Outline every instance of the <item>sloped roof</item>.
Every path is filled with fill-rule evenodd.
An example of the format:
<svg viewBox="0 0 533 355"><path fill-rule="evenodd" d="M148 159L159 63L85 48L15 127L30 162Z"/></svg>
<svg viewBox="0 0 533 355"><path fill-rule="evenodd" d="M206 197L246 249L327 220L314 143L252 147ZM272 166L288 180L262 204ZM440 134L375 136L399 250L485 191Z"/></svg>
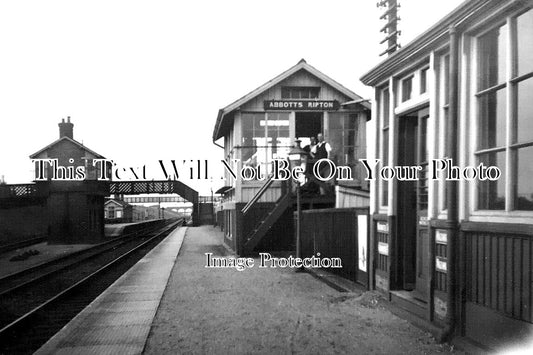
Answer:
<svg viewBox="0 0 533 355"><path fill-rule="evenodd" d="M224 118L235 110L279 83L301 70L305 70L311 74L348 97L355 101L362 100L358 103L370 111L371 106L368 102L364 101L360 96L329 77L310 65L302 58L298 63L284 72L252 91L229 105L219 110L213 134L213 141L215 141L222 137L221 128L223 124Z"/></svg>
<svg viewBox="0 0 533 355"><path fill-rule="evenodd" d="M101 159L106 159L103 156L93 151L77 141L70 138L66 136L62 137L43 148L36 152L29 156L32 159L47 150L51 148L55 145L64 140L66 140L76 145L86 151L94 155L98 158Z"/></svg>
<svg viewBox="0 0 533 355"><path fill-rule="evenodd" d="M120 206L125 207L131 206L130 204L124 201L112 199L109 199L103 204L106 205L113 203Z"/></svg>

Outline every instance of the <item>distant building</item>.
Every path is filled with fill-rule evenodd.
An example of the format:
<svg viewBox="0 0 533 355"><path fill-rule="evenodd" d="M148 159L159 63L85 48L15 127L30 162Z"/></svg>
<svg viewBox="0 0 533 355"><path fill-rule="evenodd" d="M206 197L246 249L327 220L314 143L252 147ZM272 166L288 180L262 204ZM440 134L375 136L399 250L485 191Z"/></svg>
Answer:
<svg viewBox="0 0 533 355"><path fill-rule="evenodd" d="M104 207L104 218L107 220L118 220L122 222L133 222L133 206L124 201L117 199L110 199L105 202Z"/></svg>
<svg viewBox="0 0 533 355"><path fill-rule="evenodd" d="M103 159L103 156L91 150L79 142L73 139L73 125L68 118L59 123L59 139L31 155L30 159L57 159L57 169L49 164L44 164L43 176L48 182L37 181L37 183L46 184L49 194L47 199L48 223L47 229L50 243L69 244L96 243L104 239L103 212L104 198L108 193L107 181L96 181L101 171L92 165L92 159ZM86 176L85 180L75 180L72 173L77 167L85 167ZM56 177L54 180L54 170L56 170Z"/></svg>
<svg viewBox="0 0 533 355"><path fill-rule="evenodd" d="M70 122L70 117L68 117L66 123L64 119L59 124L59 138L47 146L30 155L30 159L57 159L57 165L68 169L58 169L56 177L65 179L65 174L69 174L69 167L74 167L74 172L76 167L84 167L86 175L86 180L95 180L100 176L101 172L100 165L94 166L93 159L104 159L103 156L95 152L73 138L73 123ZM43 172L43 178L50 181L53 177L54 168L48 163L43 164L46 168ZM35 162L35 178L38 179L37 173L39 168Z"/></svg>

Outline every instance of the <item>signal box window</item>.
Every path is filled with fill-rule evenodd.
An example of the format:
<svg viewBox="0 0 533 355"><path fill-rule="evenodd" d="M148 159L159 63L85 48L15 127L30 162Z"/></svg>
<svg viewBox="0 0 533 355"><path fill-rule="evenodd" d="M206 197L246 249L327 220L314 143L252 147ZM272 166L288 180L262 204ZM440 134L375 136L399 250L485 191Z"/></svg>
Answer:
<svg viewBox="0 0 533 355"><path fill-rule="evenodd" d="M282 87L282 99L315 99L319 98L320 87Z"/></svg>

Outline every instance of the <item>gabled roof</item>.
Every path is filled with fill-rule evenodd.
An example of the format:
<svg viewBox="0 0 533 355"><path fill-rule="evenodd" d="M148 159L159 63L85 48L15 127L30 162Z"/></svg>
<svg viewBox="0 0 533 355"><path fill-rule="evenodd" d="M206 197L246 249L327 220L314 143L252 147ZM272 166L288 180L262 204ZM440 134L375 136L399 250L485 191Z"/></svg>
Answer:
<svg viewBox="0 0 533 355"><path fill-rule="evenodd" d="M366 109L370 110L371 106L368 102L355 93L329 77L310 65L302 58L298 63L284 72L234 102L227 106L219 110L213 134L213 141L215 141L222 137L221 128L225 116L231 113L249 101L263 93L299 71L303 69L353 100L356 101Z"/></svg>
<svg viewBox="0 0 533 355"><path fill-rule="evenodd" d="M29 156L32 160L34 158L43 152L49 149L60 142L64 140L66 140L76 145L86 151L94 155L98 158L100 159L104 158L105 159L106 158L88 148L81 143L66 136L64 136L53 142L47 146Z"/></svg>
<svg viewBox="0 0 533 355"><path fill-rule="evenodd" d="M130 204L124 201L112 199L108 199L104 204L104 206L110 204L115 204L119 206L126 207L130 206Z"/></svg>

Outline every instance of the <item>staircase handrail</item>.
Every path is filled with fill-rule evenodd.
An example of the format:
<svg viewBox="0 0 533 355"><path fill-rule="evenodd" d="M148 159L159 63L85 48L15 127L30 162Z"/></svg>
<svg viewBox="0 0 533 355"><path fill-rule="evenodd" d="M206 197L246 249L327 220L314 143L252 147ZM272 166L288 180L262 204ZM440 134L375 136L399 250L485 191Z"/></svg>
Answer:
<svg viewBox="0 0 533 355"><path fill-rule="evenodd" d="M241 211L244 215L248 212L251 208L262 196L271 185L273 182L273 174L270 174L267 180L266 181L259 190L253 197L243 208Z"/></svg>

